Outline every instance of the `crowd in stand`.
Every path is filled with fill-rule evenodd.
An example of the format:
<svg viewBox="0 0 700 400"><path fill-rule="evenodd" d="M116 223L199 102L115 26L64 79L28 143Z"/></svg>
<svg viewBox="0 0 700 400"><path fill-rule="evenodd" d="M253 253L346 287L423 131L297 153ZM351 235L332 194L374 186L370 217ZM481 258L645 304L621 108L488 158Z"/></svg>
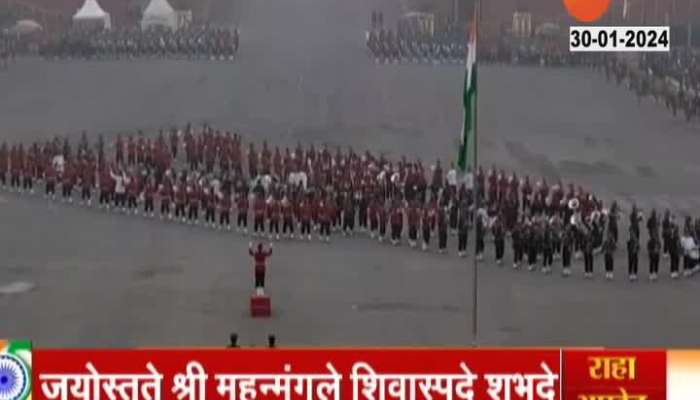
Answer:
<svg viewBox="0 0 700 400"><path fill-rule="evenodd" d="M444 170L439 161L427 169L420 160L393 160L365 151L309 147L282 148L267 144L245 143L239 134L214 130L208 126L198 129L189 126L148 137L141 132L119 136L108 146L101 136L91 145L85 133L75 147L61 138L28 144L0 144L0 185L26 194L40 189L48 199L80 204L126 214L139 214L182 223L269 237L329 242L333 236L361 234L382 242L444 253L451 247L460 257L467 254L469 231L474 228L474 256L481 261L486 253L486 238L492 239L494 260L498 266L511 259L513 267L552 273L555 258L563 276L570 275L573 261L582 255L585 278L593 277L596 253L603 253L605 277L612 280L618 243L621 211L614 201L608 208L596 196L581 187L560 182L550 186L544 179L535 182L503 171L479 169L462 177L455 168ZM700 220L685 219L682 229L668 210L661 219L653 210L646 220L650 280L657 280L661 255L669 256L671 277L682 275L689 276L698 270L698 240L700 236ZM626 245L629 279L637 280L643 218L636 206L630 213ZM506 242L513 254L506 256Z"/></svg>
<svg viewBox="0 0 700 400"><path fill-rule="evenodd" d="M158 29L152 29L142 30L138 28L110 30L72 29L57 36L48 38L40 47L40 54L49 59L94 59L99 60L149 58L221 59L232 60L239 49L239 35L237 29L231 30L201 26L178 30Z"/></svg>

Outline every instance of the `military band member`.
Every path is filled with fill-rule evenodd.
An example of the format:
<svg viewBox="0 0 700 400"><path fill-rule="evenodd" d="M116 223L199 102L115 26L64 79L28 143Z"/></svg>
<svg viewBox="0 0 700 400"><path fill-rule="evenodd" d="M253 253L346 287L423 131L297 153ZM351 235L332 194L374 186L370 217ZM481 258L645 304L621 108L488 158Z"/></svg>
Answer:
<svg viewBox="0 0 700 400"><path fill-rule="evenodd" d="M588 232L584 234L583 241L584 270L584 277L589 279L593 277L594 261L593 255L594 249L594 238L592 232Z"/></svg>
<svg viewBox="0 0 700 400"><path fill-rule="evenodd" d="M152 218L154 215L154 201L156 189L155 181L153 177L149 177L146 182L143 189L144 203L144 216L148 216Z"/></svg>
<svg viewBox="0 0 700 400"><path fill-rule="evenodd" d="M628 273L630 281L637 281L638 263L638 258L639 246L638 237L634 227L630 227L629 234L629 238L627 242L628 264Z"/></svg>
<svg viewBox="0 0 700 400"><path fill-rule="evenodd" d="M212 229L215 225L216 219L216 195L213 187L205 187L202 192L202 207L204 211L205 217L205 226L212 227Z"/></svg>
<svg viewBox="0 0 700 400"><path fill-rule="evenodd" d="M649 231L654 233L649 238L647 245L647 248L649 260L649 278L652 282L656 280L658 276L658 273L661 247L659 240L657 236L657 231L653 229Z"/></svg>
<svg viewBox="0 0 700 400"><path fill-rule="evenodd" d="M420 219L420 209L416 201L412 201L408 208L407 215L408 230L409 244L411 248L415 248L417 244L418 236L418 227Z"/></svg>
<svg viewBox="0 0 700 400"><path fill-rule="evenodd" d="M670 268L671 278L676 280L679 276L679 272L680 258L683 252L681 244L681 239L678 226L674 226L672 229L671 237L669 240L669 246Z"/></svg>
<svg viewBox="0 0 700 400"><path fill-rule="evenodd" d="M348 195L344 202L342 210L343 234L346 235L351 235L354 233L355 217L355 205L351 197Z"/></svg>
<svg viewBox="0 0 700 400"><path fill-rule="evenodd" d="M567 227L564 232L562 239L562 274L565 278L571 275L571 262L572 258L574 237L573 234L573 227Z"/></svg>
<svg viewBox="0 0 700 400"><path fill-rule="evenodd" d="M331 220L334 218L335 208L333 205L331 200L323 202L322 201L319 205L320 208L319 213L320 229L319 233L321 241L330 242L331 226Z"/></svg>
<svg viewBox="0 0 700 400"><path fill-rule="evenodd" d="M501 266L503 258L505 247L505 228L503 224L502 218L499 216L497 216L492 229L494 238L495 256L497 265Z"/></svg>
<svg viewBox="0 0 700 400"><path fill-rule="evenodd" d="M521 222L516 222L512 230L511 235L511 241L513 253L513 268L518 269L522 261L524 249L523 236L523 228Z"/></svg>
<svg viewBox="0 0 700 400"><path fill-rule="evenodd" d="M268 233L270 241L274 238L279 241L280 238L280 224L281 208L279 200L272 195L267 200Z"/></svg>
<svg viewBox="0 0 700 400"><path fill-rule="evenodd" d="M138 176L134 173L130 174L126 184L127 200L127 209L135 214L138 214L138 207L137 202L139 194L139 183Z"/></svg>
<svg viewBox="0 0 700 400"><path fill-rule="evenodd" d="M403 210L401 206L397 203L395 203L392 209L390 218L391 230L391 241L393 245L397 245L400 243L402 230L403 216Z"/></svg>
<svg viewBox="0 0 700 400"><path fill-rule="evenodd" d="M612 234L616 244L618 243L619 236L618 229L619 208L617 203L618 202L614 201L611 206L608 215L607 221L608 227L608 231Z"/></svg>
<svg viewBox="0 0 700 400"><path fill-rule="evenodd" d="M448 219L446 211L443 207L437 207L437 222L438 244L438 252L442 254L446 251L447 244L448 230Z"/></svg>
<svg viewBox="0 0 700 400"><path fill-rule="evenodd" d="M45 186L45 197L55 198L55 189L56 185L57 173L56 169L50 160L44 172ZM109 199L105 196L104 199L101 194L100 204L109 203ZM106 178L105 180L103 189L105 194L107 191L106 187L108 183ZM101 185L102 187L102 180ZM4 181L3 184L4 187Z"/></svg>
<svg viewBox="0 0 700 400"><path fill-rule="evenodd" d="M613 280L614 268L614 254L616 246L615 238L611 232L608 232L607 238L603 244L603 248L605 269L605 278L609 280Z"/></svg>
<svg viewBox="0 0 700 400"><path fill-rule="evenodd" d="M283 221L282 232L285 237L293 239L294 237L294 208L291 202L286 194L283 197L281 204Z"/></svg>
<svg viewBox="0 0 700 400"><path fill-rule="evenodd" d="M249 202L249 194L245 191L240 191L237 195L236 203L237 213L237 220L236 229L239 233L241 231L247 235L248 218Z"/></svg>
<svg viewBox="0 0 700 400"><path fill-rule="evenodd" d="M477 212L476 219L475 246L476 244L475 252L475 256L477 261L481 261L483 258L483 254L485 247L485 237L487 226L486 227L487 222L486 219L487 218L486 211L481 207Z"/></svg>
<svg viewBox="0 0 700 400"><path fill-rule="evenodd" d="M555 215L551 220L550 224L551 228L551 235L553 247L553 259L557 260L561 258L562 246L562 226L561 219L559 215Z"/></svg>
<svg viewBox="0 0 700 400"><path fill-rule="evenodd" d="M254 226L253 230L255 236L260 235L264 235L264 224L266 208L265 200L262 194L256 194L256 196L253 204L254 222Z"/></svg>
<svg viewBox="0 0 700 400"><path fill-rule="evenodd" d="M423 208L421 216L422 240L422 250L427 251L430 245L431 233L435 226L435 222L436 214L435 207L431 204L426 204Z"/></svg>
<svg viewBox="0 0 700 400"><path fill-rule="evenodd" d="M299 207L300 230L300 234L302 239L306 236L307 240L310 241L312 237L311 235L312 213L312 205L310 199L303 199Z"/></svg>
<svg viewBox="0 0 700 400"><path fill-rule="evenodd" d="M465 206L459 213L457 228L458 236L458 255L463 258L466 254L468 238L468 233L470 228L469 223L468 212Z"/></svg>
<svg viewBox="0 0 700 400"><path fill-rule="evenodd" d="M220 194L220 197L218 202L219 208L219 229L224 228L231 231L231 224L230 217L232 206L232 199L230 191L230 187L224 187Z"/></svg>
<svg viewBox="0 0 700 400"><path fill-rule="evenodd" d="M171 204L173 200L173 188L169 172L167 172L162 182L159 187L160 203L160 218L162 219L166 218L170 219L172 217L171 210ZM102 194L99 196L102 197Z"/></svg>
<svg viewBox="0 0 700 400"><path fill-rule="evenodd" d="M526 241L527 245L527 251L528 271L534 271L537 260L537 256L540 246L540 242L541 238L539 236L537 227L534 225L530 225Z"/></svg>
<svg viewBox="0 0 700 400"><path fill-rule="evenodd" d="M380 202L377 209L378 215L378 222L379 226L377 238L380 243L384 241L386 234L386 230L388 222L388 209L387 205Z"/></svg>
<svg viewBox="0 0 700 400"><path fill-rule="evenodd" d="M553 234L551 226L547 224L544 229L543 237L542 242L542 272L548 275L551 271L551 267L553 262L553 255L554 245Z"/></svg>
<svg viewBox="0 0 700 400"><path fill-rule="evenodd" d="M647 220L647 224L646 224L648 232L648 233L650 237L657 236L658 232L658 221L656 211L657 210L653 209L652 210Z"/></svg>
<svg viewBox="0 0 700 400"><path fill-rule="evenodd" d="M175 194L175 219L180 218L183 223L186 219L185 204L186 206L186 194L185 183L182 179L174 188Z"/></svg>
<svg viewBox="0 0 700 400"><path fill-rule="evenodd" d="M368 210L369 228L370 234L370 238L374 239L378 233L379 219L379 213L380 203L376 196L373 196L369 203L367 208Z"/></svg>
<svg viewBox="0 0 700 400"><path fill-rule="evenodd" d="M670 211L669 209L666 209L662 220L662 234L663 250L662 248L664 258L668 258L670 254L671 241L672 231L672 223Z"/></svg>

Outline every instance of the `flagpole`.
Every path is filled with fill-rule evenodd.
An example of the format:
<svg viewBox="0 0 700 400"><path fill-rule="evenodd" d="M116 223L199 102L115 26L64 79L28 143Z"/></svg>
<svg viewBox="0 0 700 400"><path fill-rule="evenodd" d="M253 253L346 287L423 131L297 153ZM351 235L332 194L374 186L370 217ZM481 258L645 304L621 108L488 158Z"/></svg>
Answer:
<svg viewBox="0 0 700 400"><path fill-rule="evenodd" d="M473 307L472 314L472 345L476 348L478 341L478 274L476 248L477 241L476 237L477 229L477 221L474 217L474 236L475 250L473 256L473 296L472 303ZM474 148L472 174L475 192L475 217L478 217L478 213L480 200L480 191L483 189L479 187L479 180L476 179L478 162L477 160L478 154L478 148L477 144L478 138L478 96L476 96L474 108L475 108L474 119ZM474 30L476 36L475 43L478 52L478 46L480 22L480 8L481 0L476 0L475 6L476 8L474 20L476 27ZM475 62L476 68L478 71L478 56L475 51ZM478 74L476 79L478 80Z"/></svg>

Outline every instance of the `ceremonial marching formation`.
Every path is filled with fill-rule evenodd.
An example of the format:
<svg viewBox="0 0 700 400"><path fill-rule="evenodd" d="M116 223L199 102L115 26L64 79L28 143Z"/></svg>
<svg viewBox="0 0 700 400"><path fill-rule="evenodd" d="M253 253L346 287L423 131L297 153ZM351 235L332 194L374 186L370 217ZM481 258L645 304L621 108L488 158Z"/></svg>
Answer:
<svg viewBox="0 0 700 400"><path fill-rule="evenodd" d="M697 67L697 57L693 52L686 49L681 49L665 54L646 55L636 62L613 57L597 57L596 64L604 71L607 81L613 81L619 86L624 86L634 93L639 102L648 97L652 97L656 103L662 104L676 117L680 112L689 122L700 115L700 71Z"/></svg>
<svg viewBox="0 0 700 400"><path fill-rule="evenodd" d="M370 54L376 62L389 63L459 63L464 61L466 57L466 36L464 31L453 26L447 26L437 31L432 30L429 32L419 29L414 25L400 24L396 30L385 28L384 23L383 13L374 11L372 15L371 28L366 34L366 45Z"/></svg>
<svg viewBox="0 0 700 400"><path fill-rule="evenodd" d="M670 277L689 276L698 270L699 219L686 218L681 226L668 209L660 216L653 209L646 219L636 207L630 211L628 229L620 233L622 211L614 201L608 206L593 193L573 184L550 183L491 168L463 176L453 167L445 169L439 160L427 169L421 160L392 160L368 151L298 145L292 148L245 142L239 134L219 131L206 125L198 129L190 125L149 137L142 132L119 135L109 144L101 136L91 145L85 132L76 146L66 139L0 145L0 184L11 191L30 194L40 191L49 199L131 215L137 215L227 231L235 229L238 233L275 240L287 239L331 241L331 237L362 235L383 242L440 253L451 251L462 257L467 256L469 231L475 228L474 255L481 262L487 253L487 238L493 243L493 259L497 265L512 263L513 268L550 273L557 268L563 276L570 276L577 260L582 257L584 277L591 278L600 270L597 254L602 253L605 277L612 280L618 248L627 248L629 279L638 279L639 258L647 249L650 280L658 279L661 259L668 259ZM256 258L256 287L264 287L264 259L270 255L262 248L250 252ZM648 242L642 242L641 227L645 220Z"/></svg>
<svg viewBox="0 0 700 400"><path fill-rule="evenodd" d="M157 58L232 60L239 49L239 34L237 29L225 29L202 26L174 30L166 29L143 29L137 28L110 30L100 30L75 28L56 36L47 38L40 47L40 54L47 59L110 60L119 59Z"/></svg>

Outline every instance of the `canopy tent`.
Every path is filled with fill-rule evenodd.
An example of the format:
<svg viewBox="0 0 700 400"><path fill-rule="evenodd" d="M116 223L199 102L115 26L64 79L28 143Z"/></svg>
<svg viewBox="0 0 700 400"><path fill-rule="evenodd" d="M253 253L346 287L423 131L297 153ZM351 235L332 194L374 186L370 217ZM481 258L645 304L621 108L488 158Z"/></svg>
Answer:
<svg viewBox="0 0 700 400"><path fill-rule="evenodd" d="M551 22L546 22L539 25L535 30L535 34L539 36L558 36L561 32L561 25Z"/></svg>
<svg viewBox="0 0 700 400"><path fill-rule="evenodd" d="M33 20L27 19L23 19L25 20L20 20L12 27L6 30L8 33L20 35L24 35L43 30L42 26L37 22Z"/></svg>
<svg viewBox="0 0 700 400"><path fill-rule="evenodd" d="M141 26L143 30L154 26L166 27L174 30L178 28L178 14L168 2L167 0L151 0L150 2L144 11Z"/></svg>
<svg viewBox="0 0 700 400"><path fill-rule="evenodd" d="M101 23L105 29L111 29L111 19L109 14L103 10L96 0L85 0L81 8L77 11L73 17L73 23Z"/></svg>

